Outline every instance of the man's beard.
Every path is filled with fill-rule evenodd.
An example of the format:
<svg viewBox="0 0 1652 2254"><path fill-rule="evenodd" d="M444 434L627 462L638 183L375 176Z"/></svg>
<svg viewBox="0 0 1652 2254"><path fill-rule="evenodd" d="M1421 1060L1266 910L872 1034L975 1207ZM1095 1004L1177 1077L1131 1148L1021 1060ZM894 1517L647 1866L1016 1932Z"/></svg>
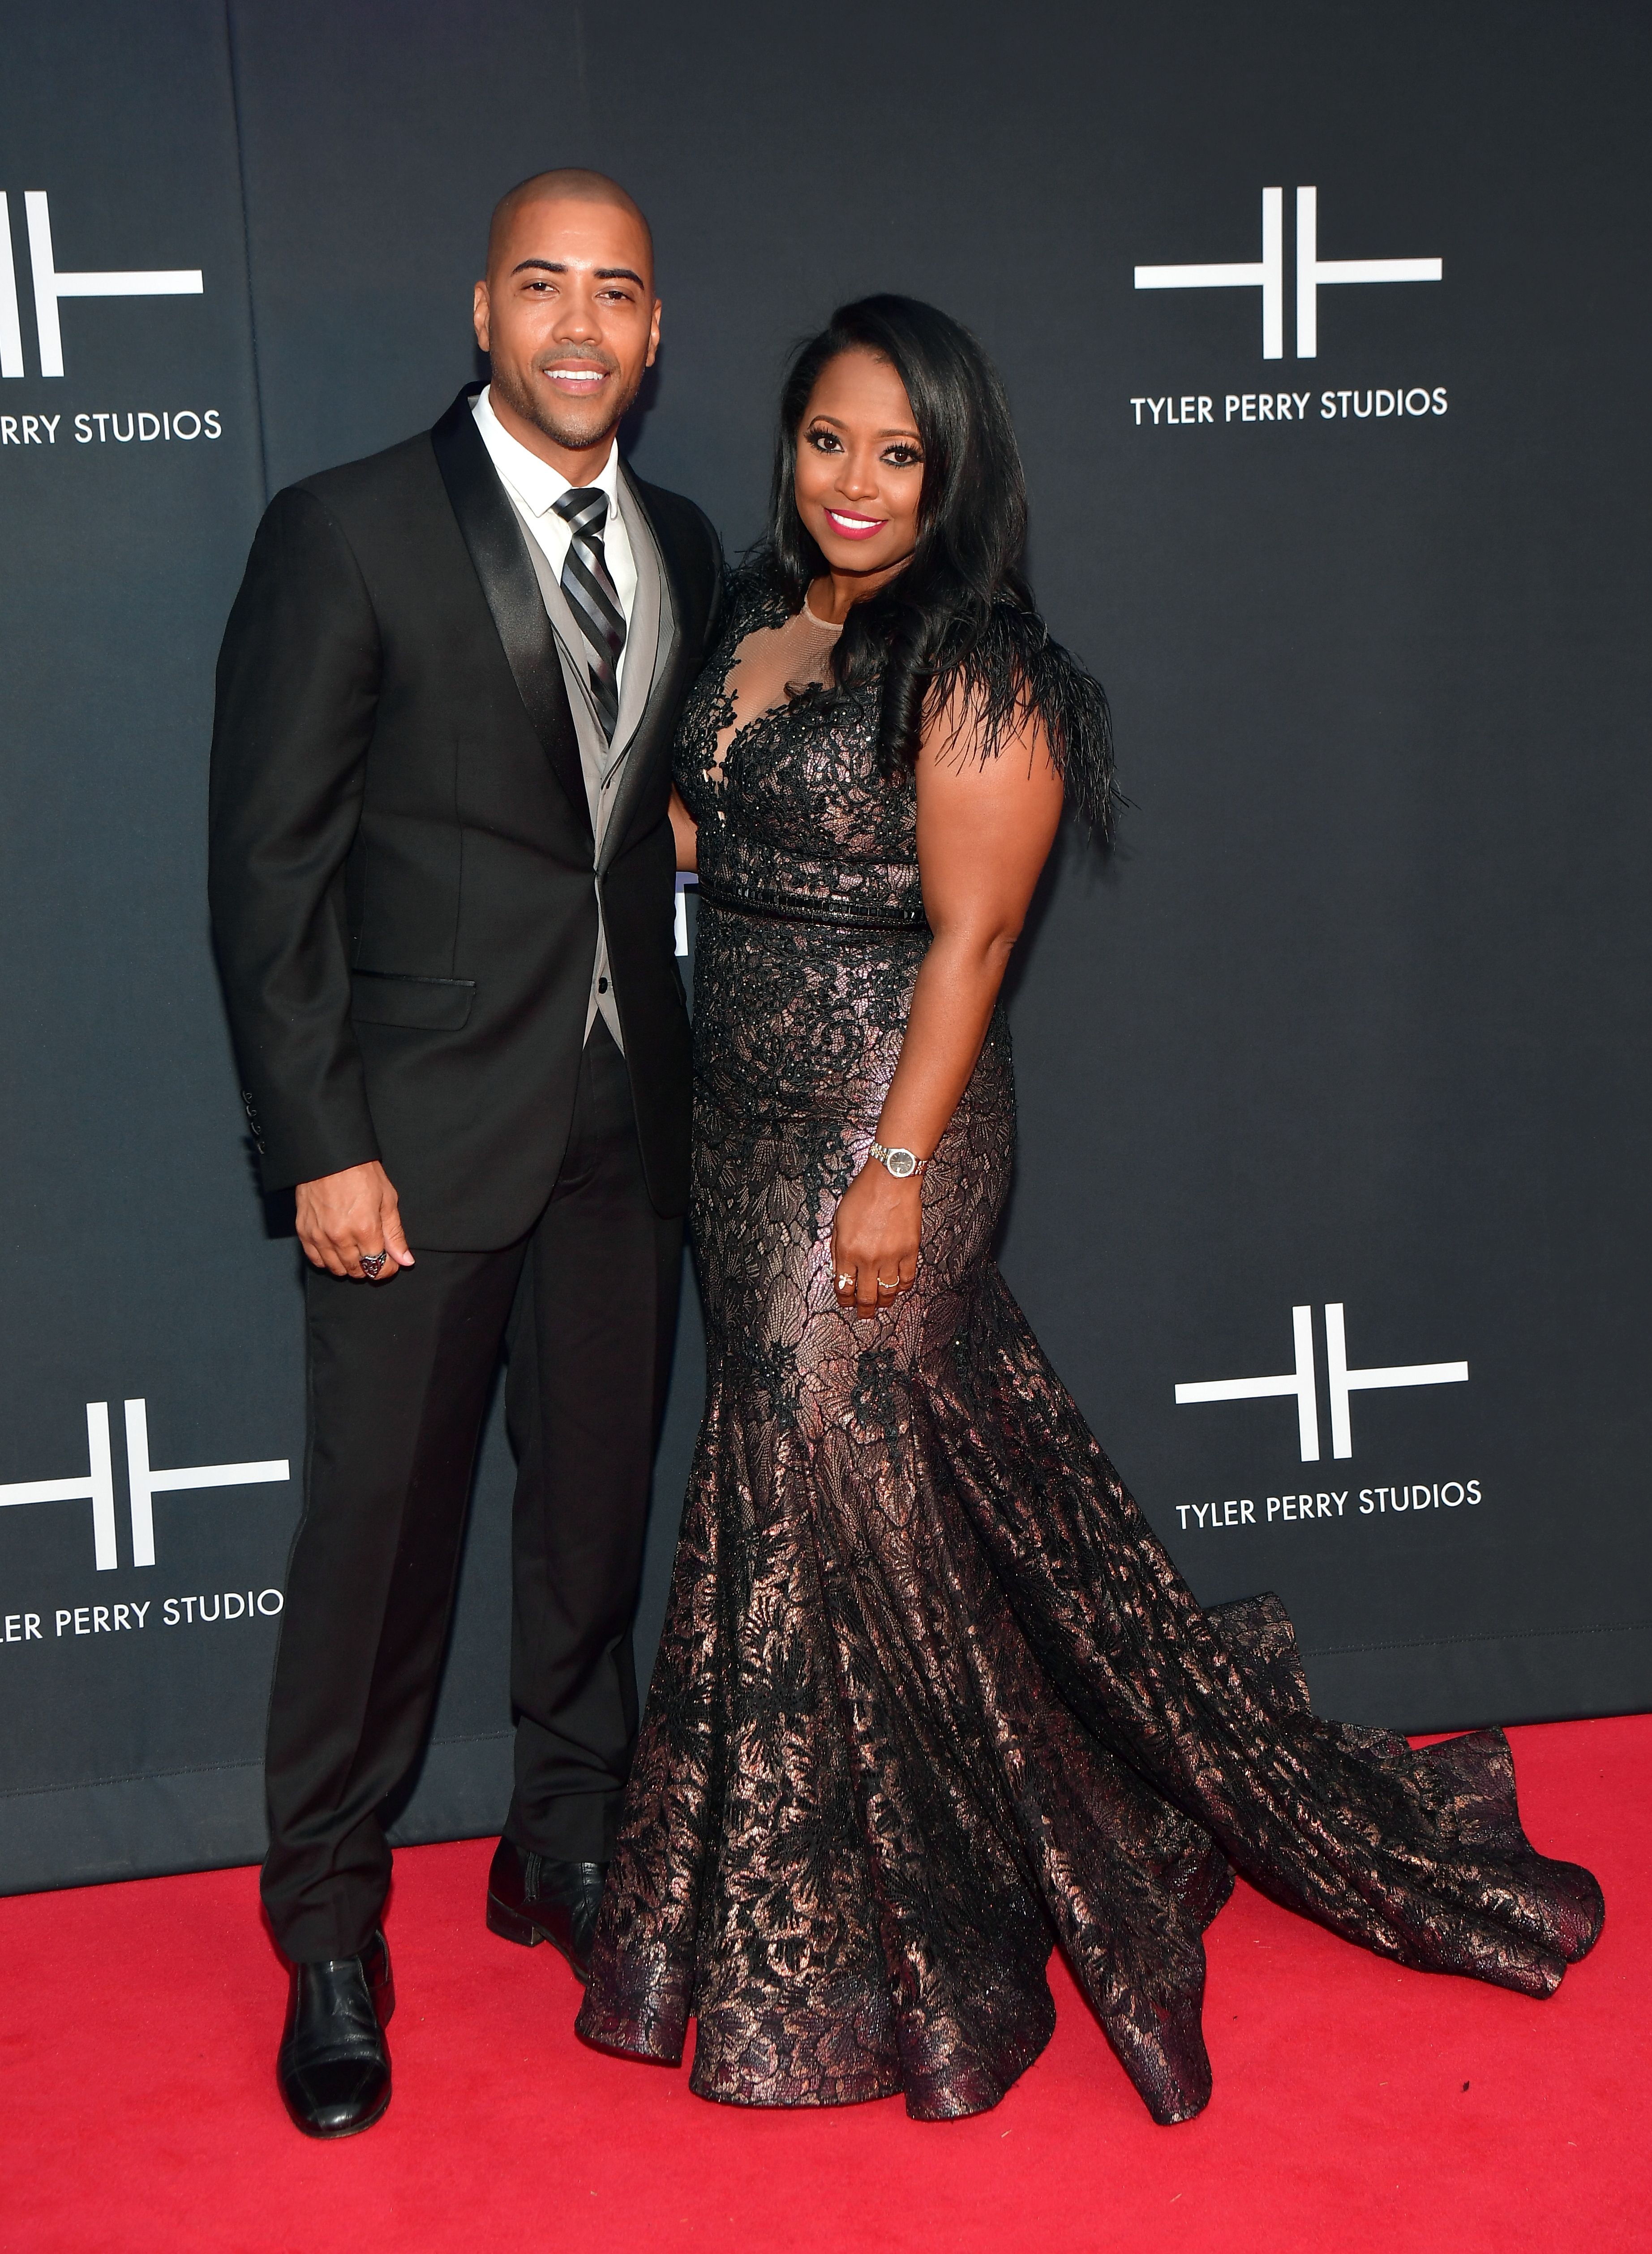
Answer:
<svg viewBox="0 0 1652 2254"><path fill-rule="evenodd" d="M589 449L611 434L631 407L640 388L641 370L629 389L599 402L563 399L536 385L521 385L514 370L494 363L491 371L491 388L502 394L508 405L558 445L573 452ZM572 355L577 363L579 359L617 373L617 363L606 357Z"/></svg>

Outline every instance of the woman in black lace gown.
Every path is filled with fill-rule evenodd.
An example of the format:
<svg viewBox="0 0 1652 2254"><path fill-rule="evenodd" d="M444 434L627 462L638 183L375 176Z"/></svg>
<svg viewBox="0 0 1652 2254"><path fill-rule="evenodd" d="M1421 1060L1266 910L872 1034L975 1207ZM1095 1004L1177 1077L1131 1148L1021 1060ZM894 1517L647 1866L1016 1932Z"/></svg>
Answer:
<svg viewBox="0 0 1652 2254"><path fill-rule="evenodd" d="M1275 1598L1200 1610L1032 1337L990 1256L1012 1166L1015 1096L998 982L1067 797L1104 830L1112 788L1104 700L1032 613L1016 568L1025 524L1019 468L1001 389L971 339L933 309L885 298L845 309L797 360L785 396L772 538L735 585L726 638L687 710L677 753L684 865L699 864L693 1235L707 1325L710 1382L666 1624L578 2027L603 2048L675 2063L695 2020L694 2090L732 2104L822 2105L902 2093L915 2117L957 2118L993 2105L1049 2040L1054 2016L1045 1966L1059 1944L1155 2119L1182 2121L1207 2103L1202 1934L1241 1872L1273 1897L1395 1960L1547 1996L1599 1934L1602 1899L1586 1871L1536 1855L1520 1829L1508 1741L1488 1730L1413 1754L1402 1739L1313 1717L1284 1611Z"/></svg>

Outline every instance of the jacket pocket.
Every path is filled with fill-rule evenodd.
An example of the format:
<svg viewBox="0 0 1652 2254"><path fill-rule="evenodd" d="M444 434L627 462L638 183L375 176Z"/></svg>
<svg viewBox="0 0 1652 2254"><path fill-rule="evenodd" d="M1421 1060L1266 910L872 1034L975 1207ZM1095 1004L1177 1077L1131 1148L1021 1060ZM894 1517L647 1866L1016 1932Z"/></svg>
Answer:
<svg viewBox="0 0 1652 2254"><path fill-rule="evenodd" d="M456 1031L466 1025L476 991L475 982L362 970L352 970L352 1018L356 1022L433 1031Z"/></svg>

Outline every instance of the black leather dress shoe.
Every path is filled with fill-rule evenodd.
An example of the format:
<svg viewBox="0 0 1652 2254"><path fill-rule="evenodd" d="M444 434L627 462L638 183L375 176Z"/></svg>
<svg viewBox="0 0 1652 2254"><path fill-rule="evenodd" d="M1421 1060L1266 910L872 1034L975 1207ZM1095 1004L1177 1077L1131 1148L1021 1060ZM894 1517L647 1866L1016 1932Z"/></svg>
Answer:
<svg viewBox="0 0 1652 2254"><path fill-rule="evenodd" d="M520 1850L508 1839L501 1837L490 1869L486 1921L493 1933L528 1947L548 1940L564 1956L582 1984L588 1979L592 1943L606 1870L606 1863L557 1860Z"/></svg>
<svg viewBox="0 0 1652 2254"><path fill-rule="evenodd" d="M294 1965L285 2030L278 2057L277 2077L282 2096L296 2125L308 2136L330 2139L355 2134L377 2122L390 2103L391 2065L382 2031L394 2010L394 1989L388 1949L382 1931L375 1929L361 1956Z"/></svg>

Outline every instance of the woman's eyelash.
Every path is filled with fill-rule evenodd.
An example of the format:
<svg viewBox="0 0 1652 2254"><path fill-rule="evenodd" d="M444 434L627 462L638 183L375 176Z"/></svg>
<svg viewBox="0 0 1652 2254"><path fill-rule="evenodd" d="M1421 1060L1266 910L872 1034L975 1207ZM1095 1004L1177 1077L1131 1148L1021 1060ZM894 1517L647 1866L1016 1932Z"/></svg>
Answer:
<svg viewBox="0 0 1652 2254"><path fill-rule="evenodd" d="M892 466L901 467L920 466L924 459L922 453L914 446L902 442L886 448L882 458ZM841 450L842 443L836 433L822 426L807 432L804 443L817 451Z"/></svg>

